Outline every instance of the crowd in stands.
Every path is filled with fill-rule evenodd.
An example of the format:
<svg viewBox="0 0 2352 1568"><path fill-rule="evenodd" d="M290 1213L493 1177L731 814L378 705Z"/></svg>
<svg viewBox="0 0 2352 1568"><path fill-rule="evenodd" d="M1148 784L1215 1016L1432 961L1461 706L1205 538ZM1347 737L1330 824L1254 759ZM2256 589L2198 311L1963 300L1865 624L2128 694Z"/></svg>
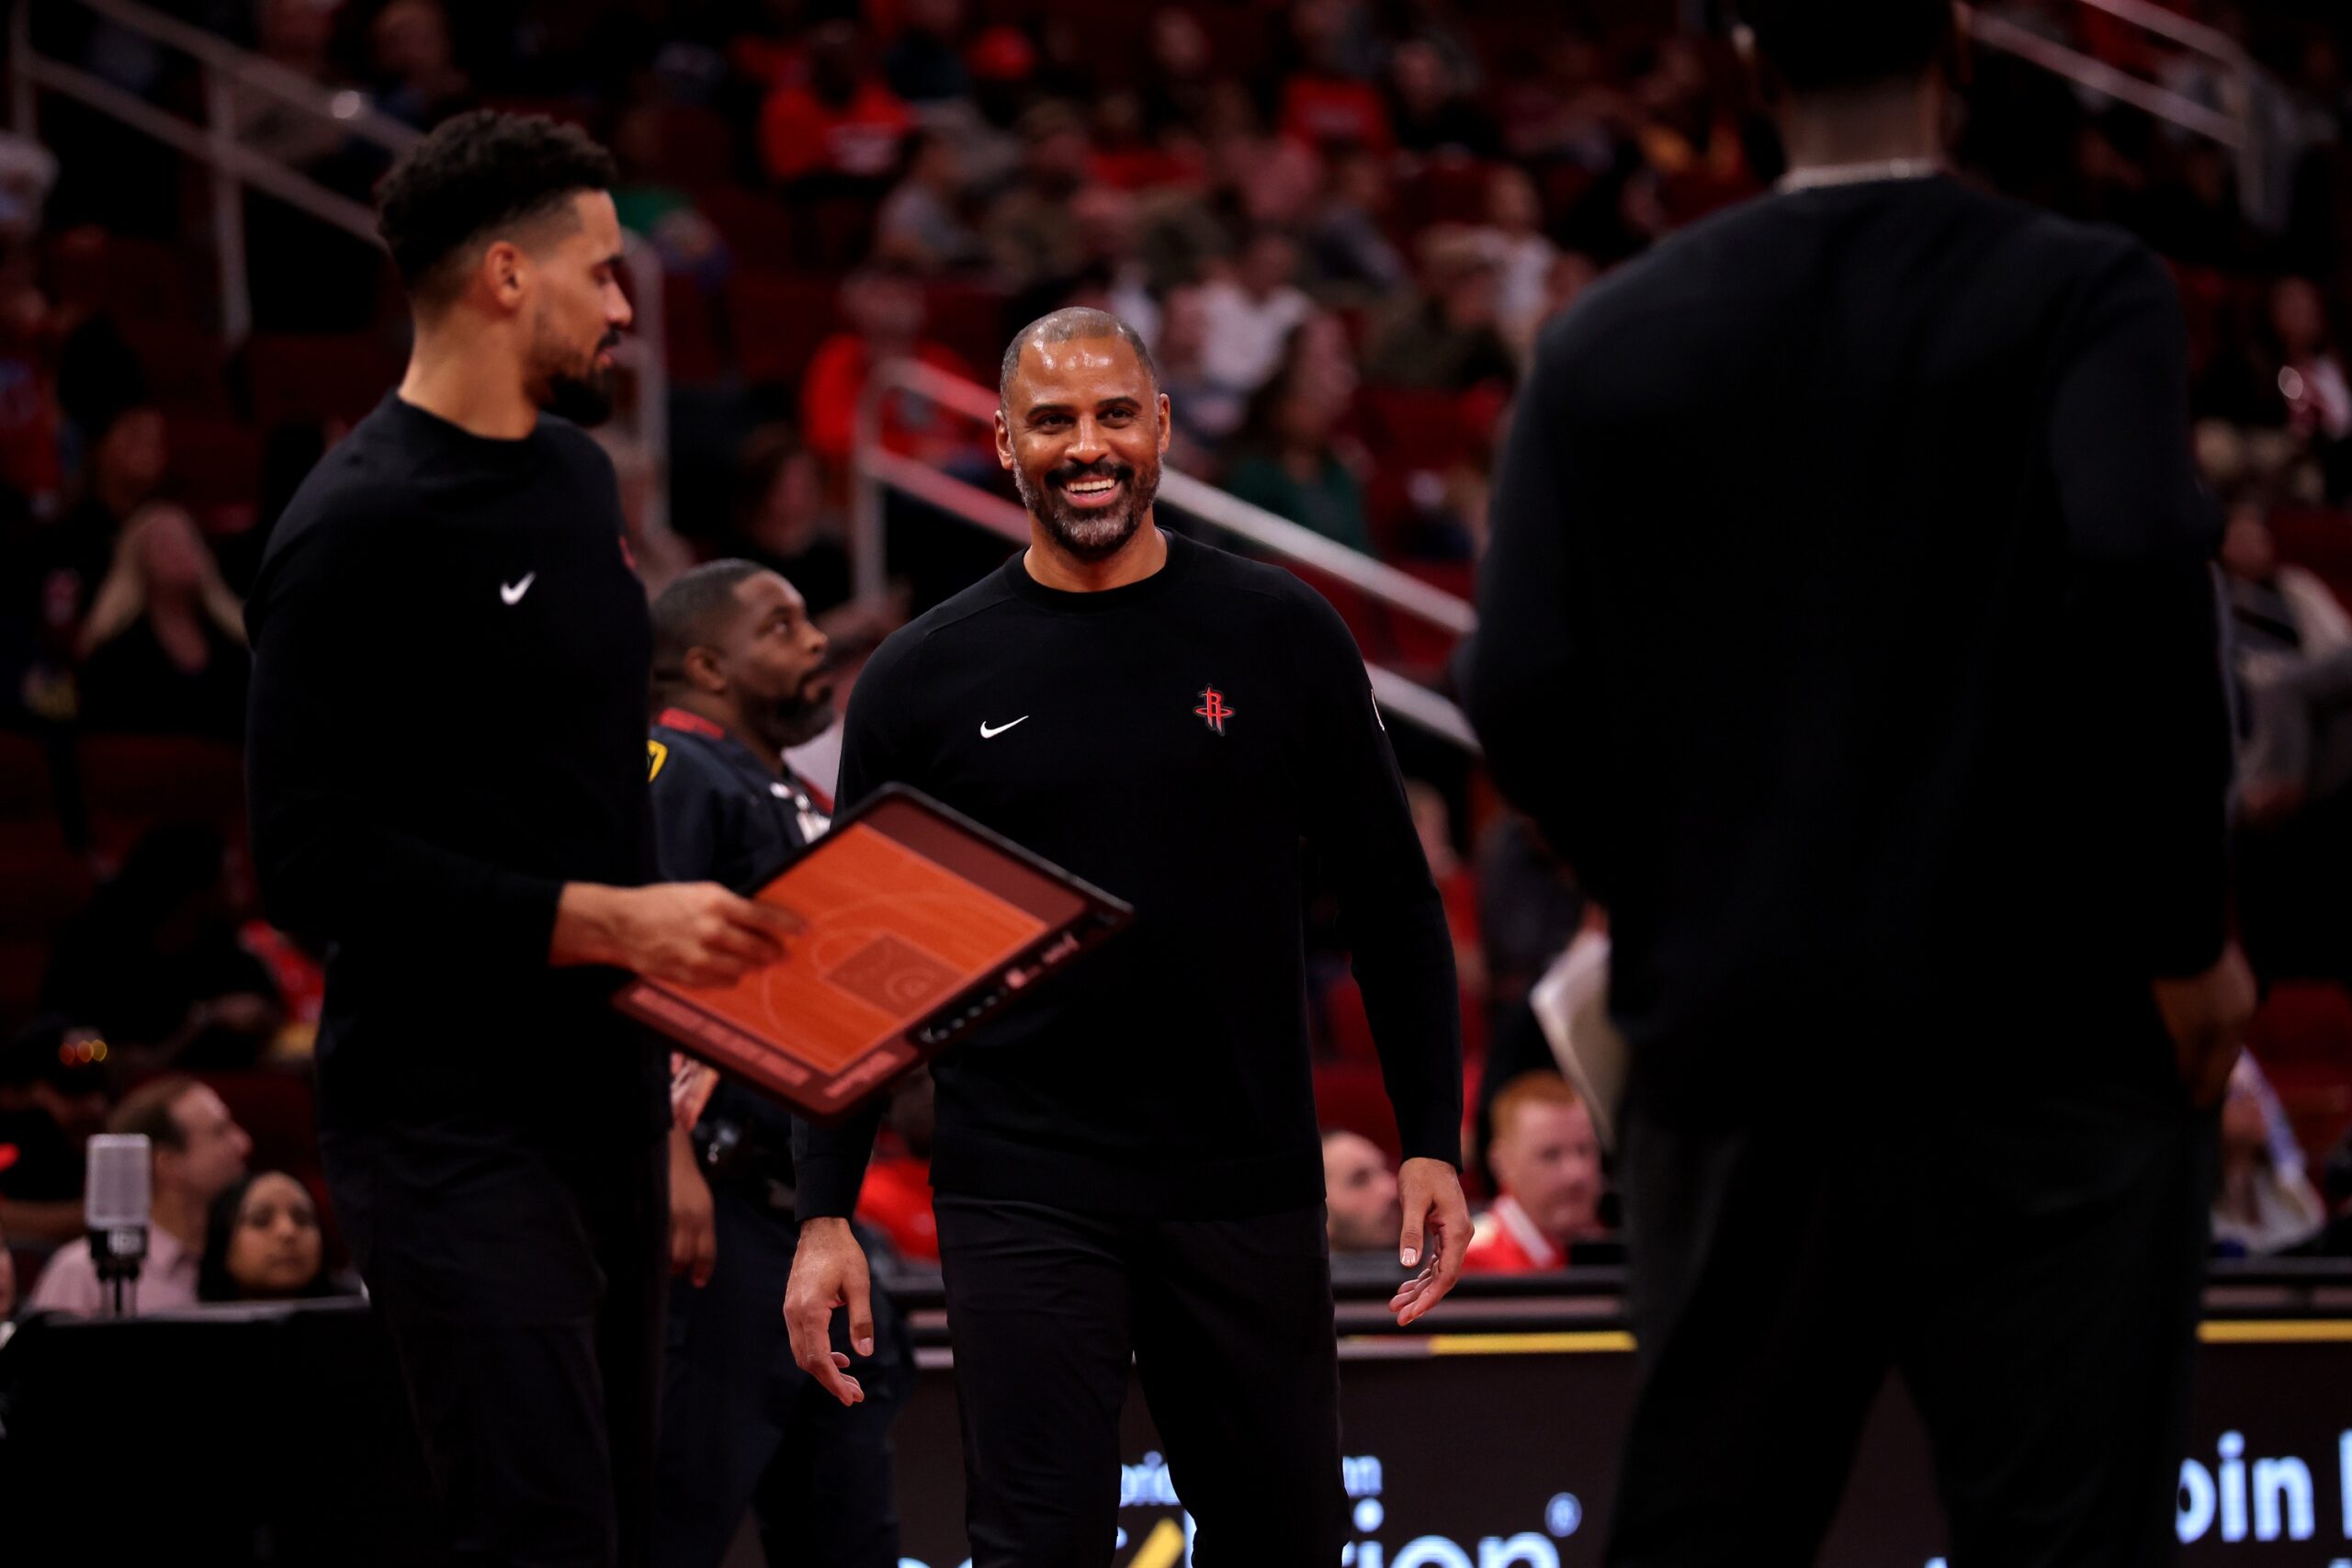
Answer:
<svg viewBox="0 0 2352 1568"><path fill-rule="evenodd" d="M616 150L621 214L659 261L670 433L669 535L639 541L649 579L700 556L741 555L782 569L851 654L1001 558L1001 543L909 504L891 512L891 596L854 604L847 521L857 408L875 365L902 355L986 384L1014 326L1069 302L1112 309L1144 333L1175 410L1174 465L1317 534L1459 593L1482 547L1489 469L1534 335L1613 268L1782 172L1770 118L1729 44L1676 26L1676 6L1482 0L1203 0L1125 10L1052 1L165 0L164 5L321 87L415 127L482 104L580 119ZM402 322L380 258L367 245L256 191L243 198L254 334L232 344L208 319L212 263L198 170L99 114L51 99L38 140L0 138L0 677L8 763L0 840L13 890L1 902L0 1224L31 1264L78 1229L79 1146L154 1073L198 1071L272 1124L264 1176L177 1174L175 1277L209 1292L303 1294L332 1262L300 1117L266 1081L300 1070L318 1001L316 965L254 919L232 762L247 670L239 598L300 477L397 374ZM2175 8L2243 40L2256 63L2243 95L2206 60L2069 0L1996 0L1982 9L2248 122L2243 155L1986 48L1972 51L1954 131L1959 175L2142 234L2173 263L2186 306L2200 461L2229 521L2223 555L2245 725L2241 919L2273 1001L2232 1102L2222 1236L2236 1250L2346 1248L2352 1171L2319 1164L2352 1118L2352 29L2325 5L2173 0ZM1568 874L1454 752L1396 728L1460 954L1479 1108L1471 1153L1494 1209L1479 1230L1484 1261L1530 1269L1611 1256L1603 1161L1523 998L1589 914ZM1344 966L1327 953L1317 1007L1335 1247L1392 1247L1395 1190L1374 1056ZM74 6L36 17L37 46L160 107L199 103L190 67ZM363 199L383 153L266 93L232 95L239 140ZM881 403L882 443L946 476L1007 494L981 424L901 394ZM1341 603L1369 657L1441 684L1452 637L1357 597ZM901 1165L876 1211L919 1258L927 1218ZM386 736L385 745L461 746L456 736Z"/></svg>

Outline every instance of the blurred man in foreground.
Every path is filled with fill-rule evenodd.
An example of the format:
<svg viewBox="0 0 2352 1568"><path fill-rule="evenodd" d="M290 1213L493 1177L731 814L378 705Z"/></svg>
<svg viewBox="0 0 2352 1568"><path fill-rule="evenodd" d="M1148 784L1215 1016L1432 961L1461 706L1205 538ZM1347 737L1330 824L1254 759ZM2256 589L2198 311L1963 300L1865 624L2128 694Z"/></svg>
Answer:
<svg viewBox="0 0 2352 1568"><path fill-rule="evenodd" d="M2169 1559L2221 1093L2253 996L2226 925L2224 804L2230 760L2211 566L2216 523L2190 468L2182 310L2165 267L2135 242L1985 196L1939 172L1949 0L1744 0L1758 54L1783 87L1784 186L1693 227L1594 288L1541 338L1499 471L1464 699L1500 786L1538 822L1611 919L1611 1013L1629 1052L1620 1169L1642 1371L1607 1561L1643 1566L1810 1562L1828 1527L1861 1427L1891 1367L1901 1371L1932 1437L1955 1564L2139 1566Z"/></svg>

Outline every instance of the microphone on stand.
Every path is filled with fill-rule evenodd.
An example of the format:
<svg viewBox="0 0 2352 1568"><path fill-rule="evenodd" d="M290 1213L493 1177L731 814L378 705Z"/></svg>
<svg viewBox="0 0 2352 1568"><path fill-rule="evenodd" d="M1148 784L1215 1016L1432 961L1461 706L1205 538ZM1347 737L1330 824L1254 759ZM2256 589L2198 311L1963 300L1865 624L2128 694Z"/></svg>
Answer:
<svg viewBox="0 0 2352 1568"><path fill-rule="evenodd" d="M152 1207L152 1162L150 1139L144 1134L101 1134L91 1137L87 1145L85 1221L92 1260L101 1283L111 1287L107 1316L122 1317L136 1310L136 1283L147 1255Z"/></svg>

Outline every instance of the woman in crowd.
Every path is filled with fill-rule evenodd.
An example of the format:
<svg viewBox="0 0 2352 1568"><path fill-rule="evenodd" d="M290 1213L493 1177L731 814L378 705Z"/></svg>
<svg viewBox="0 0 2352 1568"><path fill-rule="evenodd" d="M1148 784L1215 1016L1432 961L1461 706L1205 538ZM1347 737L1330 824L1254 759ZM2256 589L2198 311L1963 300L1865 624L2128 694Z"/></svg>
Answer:
<svg viewBox="0 0 2352 1568"><path fill-rule="evenodd" d="M98 590L81 638L83 720L89 728L151 734L195 734L233 739L241 735L249 659L243 640L242 605L224 583L217 565L187 511L169 502L151 502L133 514L119 541L109 572Z"/></svg>
<svg viewBox="0 0 2352 1568"><path fill-rule="evenodd" d="M198 1300L209 1303L297 1300L354 1293L345 1282L327 1271L317 1205L307 1189L296 1179L281 1171L265 1171L243 1179L222 1192L211 1207L198 1277Z"/></svg>

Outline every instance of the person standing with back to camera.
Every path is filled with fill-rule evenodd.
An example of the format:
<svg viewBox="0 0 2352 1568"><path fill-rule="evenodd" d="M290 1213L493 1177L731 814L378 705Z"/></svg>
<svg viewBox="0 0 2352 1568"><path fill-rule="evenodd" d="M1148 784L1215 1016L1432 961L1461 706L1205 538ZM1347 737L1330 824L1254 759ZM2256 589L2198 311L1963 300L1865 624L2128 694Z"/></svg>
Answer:
<svg viewBox="0 0 2352 1568"><path fill-rule="evenodd" d="M1031 514L1030 547L886 641L858 681L845 725L841 795L852 803L893 781L916 787L1135 905L1134 928L935 1062L937 1231L963 1414L973 1568L1101 1568L1114 1551L1119 1495L1119 1417L1132 1368L1142 1382L1204 1562L1290 1565L1336 1562L1344 1537L1333 1306L1306 1018L1301 904L1309 851L1335 885L1403 1140L1401 1258L1420 1269L1390 1303L1408 1323L1453 1284L1471 1228L1457 1178L1462 1071L1451 941L1361 658L1338 613L1293 575L1160 532L1152 513L1170 409L1138 335L1106 312L1069 308L1024 328L1003 356L996 446ZM878 1122L878 1111L796 1138L801 1232L785 1307L798 1363L846 1401L863 1393L828 1337L831 1311L845 1304L857 1353L872 1352L869 1274L848 1223Z"/></svg>
<svg viewBox="0 0 2352 1568"><path fill-rule="evenodd" d="M1950 0L1740 0L1757 55L1780 85L1791 173L1779 190L1694 226L1597 287L1542 336L1499 472L1464 698L1501 788L1534 818L1611 919L1611 1011L1629 1048L1620 1174L1642 1374L1605 1560L1639 1566L1811 1562L1830 1523L1862 1426L1891 1368L1902 1373L1932 1440L1954 1568L2154 1564L2169 1560L2222 1090L2253 999L2226 919L2225 803L2231 756L2211 567L2217 522L2190 467L2183 317L2166 268L2136 241L1979 193L1940 171Z"/></svg>
<svg viewBox="0 0 2352 1568"><path fill-rule="evenodd" d="M758 906L714 884L654 884L643 731L650 636L644 592L628 561L612 464L577 426L609 412L612 352L628 322L610 156L582 134L546 119L482 111L447 120L400 159L379 190L379 225L411 299L416 336L405 378L306 479L272 536L247 613L255 658L247 756L256 868L273 920L329 951L318 1082L322 1151L334 1208L393 1344L459 1564L638 1564L647 1554L666 1224L667 1053L608 1004L627 972L687 985L726 983L781 955L780 936Z"/></svg>

